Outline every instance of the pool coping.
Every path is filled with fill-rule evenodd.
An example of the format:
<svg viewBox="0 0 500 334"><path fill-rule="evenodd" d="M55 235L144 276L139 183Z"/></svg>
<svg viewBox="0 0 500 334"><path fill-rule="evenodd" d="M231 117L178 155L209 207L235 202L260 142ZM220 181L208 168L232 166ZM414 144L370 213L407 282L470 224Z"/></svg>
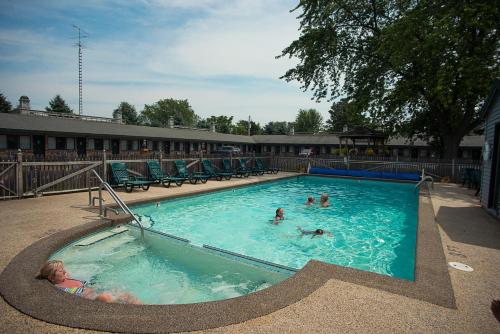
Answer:
<svg viewBox="0 0 500 334"><path fill-rule="evenodd" d="M36 242L22 251L8 264L0 275L0 293L9 304L18 310L33 317L47 322L71 327L114 332L155 333L191 331L221 327L242 322L271 313L301 300L319 288L332 278L409 297L449 308L456 308L454 296L438 229L435 220L428 189L422 189L419 198L419 222L417 232L417 248L415 266L415 282L408 281L346 267L342 267L313 260L293 276L274 286L245 296L219 301L179 305L144 305L110 304L89 300L65 293L51 285L48 281L35 279L38 270L53 252L74 240L93 232L127 220L103 223L102 221L93 222L60 232Z"/></svg>

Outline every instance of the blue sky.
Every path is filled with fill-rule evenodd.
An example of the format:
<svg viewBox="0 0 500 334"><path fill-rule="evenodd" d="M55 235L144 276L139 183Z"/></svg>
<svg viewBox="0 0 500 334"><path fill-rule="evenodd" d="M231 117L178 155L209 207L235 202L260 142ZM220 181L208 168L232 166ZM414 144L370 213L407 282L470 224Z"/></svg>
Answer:
<svg viewBox="0 0 500 334"><path fill-rule="evenodd" d="M298 82L288 83L278 78L294 65L294 60L274 58L293 40L298 37L297 13L289 13L298 1L280 0L236 0L232 1L212 0L168 0L52 1L10 1L0 0L0 90L14 106L21 95L30 96L32 109L43 109L54 95L60 94L74 110L78 110L78 66L74 24L88 32L83 53L84 114L108 117L122 100L134 104L138 111L162 98L187 99L198 116L225 115L234 116L235 120L251 118L261 124L281 120L292 121L300 108L315 108L327 119L329 103L323 102L319 104L311 100L312 92L302 92Z"/></svg>

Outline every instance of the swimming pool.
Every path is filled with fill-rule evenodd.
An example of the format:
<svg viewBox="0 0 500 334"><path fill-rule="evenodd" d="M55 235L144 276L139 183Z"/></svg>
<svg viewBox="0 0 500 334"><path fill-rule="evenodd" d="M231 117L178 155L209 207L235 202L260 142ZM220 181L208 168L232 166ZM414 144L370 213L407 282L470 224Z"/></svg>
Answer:
<svg viewBox="0 0 500 334"><path fill-rule="evenodd" d="M418 192L411 183L401 183L308 176L302 176L263 184L136 206L132 210L141 216L142 220L153 229L187 239L198 245L205 244L293 268L300 269L311 259L373 272L407 280L414 280L415 250L418 213ZM330 208L321 208L316 205L310 207L303 205L310 194L318 201L322 192L330 195ZM320 229L331 231L334 235L332 239L326 236L312 238L308 236L300 237L296 226L307 230ZM276 226L270 223L278 206L285 209L285 218L284 222Z"/></svg>

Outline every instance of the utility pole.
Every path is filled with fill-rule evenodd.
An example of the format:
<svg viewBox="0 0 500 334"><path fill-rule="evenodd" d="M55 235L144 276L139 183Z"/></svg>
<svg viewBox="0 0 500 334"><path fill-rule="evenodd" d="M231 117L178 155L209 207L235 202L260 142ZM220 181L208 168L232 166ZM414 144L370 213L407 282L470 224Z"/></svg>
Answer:
<svg viewBox="0 0 500 334"><path fill-rule="evenodd" d="M248 121L248 136L252 135L251 134L251 118L249 114Z"/></svg>
<svg viewBox="0 0 500 334"><path fill-rule="evenodd" d="M78 83L79 81L79 115L82 115L83 111L83 82L82 78L83 74L82 63L82 51L83 45L81 41L82 38L84 38L88 37L87 33L84 31L79 27L75 25L73 25L74 28L78 30L78 43L74 45L79 47L78 48L78 63L79 67L78 68L79 78Z"/></svg>

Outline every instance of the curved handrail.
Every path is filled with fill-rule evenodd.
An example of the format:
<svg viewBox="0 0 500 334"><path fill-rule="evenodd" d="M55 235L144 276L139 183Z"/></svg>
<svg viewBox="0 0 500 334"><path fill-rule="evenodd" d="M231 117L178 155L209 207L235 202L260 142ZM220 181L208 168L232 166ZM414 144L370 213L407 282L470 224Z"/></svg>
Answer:
<svg viewBox="0 0 500 334"><path fill-rule="evenodd" d="M420 185L429 180L431 181L431 187L434 188L434 181L432 177L428 175L424 175L426 176L423 176L421 180L416 184L415 189L417 189Z"/></svg>
<svg viewBox="0 0 500 334"><path fill-rule="evenodd" d="M93 172L100 182L99 190L100 196L99 196L102 200L102 196L101 192L102 188L106 189L110 195L120 207L122 210L132 216L132 217L135 222L139 227L141 231L141 238L144 239L144 228L140 222L135 215L128 207L118 195L107 182L104 181L94 169L92 169L92 173ZM100 206L102 206L102 201L100 200Z"/></svg>

